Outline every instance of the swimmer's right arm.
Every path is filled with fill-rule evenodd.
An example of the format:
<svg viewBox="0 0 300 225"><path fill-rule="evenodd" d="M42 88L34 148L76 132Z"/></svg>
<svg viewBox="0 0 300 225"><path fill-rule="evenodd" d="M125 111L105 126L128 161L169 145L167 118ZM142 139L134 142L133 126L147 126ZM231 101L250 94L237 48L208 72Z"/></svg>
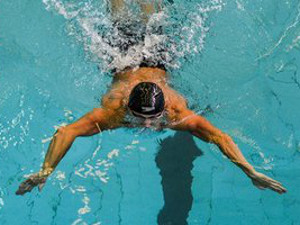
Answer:
<svg viewBox="0 0 300 225"><path fill-rule="evenodd" d="M98 133L104 130L116 128L117 124L114 119L109 119L114 117L113 112L109 110L99 109L94 109L93 111L87 114L74 123L58 129L54 135L50 144L41 170L37 173L31 175L26 181L22 182L18 189L16 193L18 195L22 195L26 193L31 191L35 186L38 186L40 191L44 185L48 176L52 173L58 164L65 155L70 148L75 139L80 136L90 136Z"/></svg>
<svg viewBox="0 0 300 225"><path fill-rule="evenodd" d="M276 181L265 175L256 171L251 164L247 162L247 161L238 147L234 142L231 137L212 125L211 123L201 116L195 114L189 110L184 110L180 113L182 120L181 118L181 122L174 126L174 129L179 130L183 130L191 132L195 136L203 140L217 145L224 155L228 157L232 162L242 169L245 173L252 181L255 186L261 189L269 188L270 189L281 194L287 192L280 182ZM190 118L185 120L184 118Z"/></svg>

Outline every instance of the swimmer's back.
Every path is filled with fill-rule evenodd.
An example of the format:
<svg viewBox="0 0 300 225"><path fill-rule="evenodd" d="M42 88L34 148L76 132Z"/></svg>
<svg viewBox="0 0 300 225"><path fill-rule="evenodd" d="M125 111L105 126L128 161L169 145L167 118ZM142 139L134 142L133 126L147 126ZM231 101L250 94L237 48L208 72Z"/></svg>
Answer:
<svg viewBox="0 0 300 225"><path fill-rule="evenodd" d="M167 84L167 75L166 71L159 68L147 67L143 67L136 69L131 69L121 72L115 74L112 85L110 90L107 94L103 96L102 101L102 107L113 110L118 110L120 114L126 115L126 107L128 103L131 90L140 82L152 82L157 84L162 90L164 94L165 98L165 108L167 112L168 116L168 121L172 123L182 119L183 118L177 118L179 114L187 108L187 103L185 99Z"/></svg>
<svg viewBox="0 0 300 225"><path fill-rule="evenodd" d="M114 74L113 85L120 82L123 83L127 83L127 85L131 83L136 83L149 81L162 83L166 83L167 76L166 71L160 68L150 67L139 67L141 68L134 69L130 69Z"/></svg>

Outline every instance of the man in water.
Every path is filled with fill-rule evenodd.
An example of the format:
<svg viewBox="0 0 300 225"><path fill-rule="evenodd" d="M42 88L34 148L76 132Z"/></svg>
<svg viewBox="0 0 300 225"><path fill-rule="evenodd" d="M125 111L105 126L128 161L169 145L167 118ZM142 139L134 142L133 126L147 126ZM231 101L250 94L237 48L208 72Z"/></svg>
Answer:
<svg viewBox="0 0 300 225"><path fill-rule="evenodd" d="M189 132L196 137L204 141L217 145L221 151L251 179L254 185L261 189L268 188L281 194L286 192L286 189L278 182L255 170L246 160L239 149L230 136L213 126L211 123L201 116L196 114L187 107L187 103L185 99L168 85L167 73L163 65L158 62L150 62L146 60L137 67L132 68L128 67L121 71L115 73L111 87L107 94L102 97L101 107L93 110L74 123L58 129L54 135L45 158L42 168L38 173L33 174L19 186L16 195L22 195L30 191L38 185L40 191L47 179L70 148L76 137L83 136L90 136L106 130L124 127L146 127L159 130L167 128L180 131L185 131ZM148 16L155 12L155 6L152 4L139 4L143 12L143 19L147 20ZM121 0L112 0L112 13L118 15L124 7L124 2Z"/></svg>

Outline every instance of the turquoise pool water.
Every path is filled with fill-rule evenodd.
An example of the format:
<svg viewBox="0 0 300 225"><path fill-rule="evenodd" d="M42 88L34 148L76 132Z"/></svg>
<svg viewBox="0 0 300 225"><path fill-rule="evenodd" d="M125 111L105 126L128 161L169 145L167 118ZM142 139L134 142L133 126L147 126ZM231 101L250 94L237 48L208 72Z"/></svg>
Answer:
<svg viewBox="0 0 300 225"><path fill-rule="evenodd" d="M48 181L41 194L35 190L21 197L14 194L19 184L26 175L39 170L51 136L59 125L70 123L99 104L100 97L106 91L111 79L106 70L111 64L105 53L106 48L95 32L95 25L101 24L108 29L105 1L70 1L50 0L38 1L18 0L12 1L0 0L0 224L54 224L135 225L230 224L299 224L300 199L299 195L300 175L300 135L299 128L300 76L298 70L300 63L300 2L295 0L252 0L176 1L172 4L167 3L166 10L169 32L176 34L177 49L170 48L170 54L180 56L174 61L167 62L172 74L172 83L189 101L191 108L207 117L211 122L231 135L249 161L258 170L282 182L288 190L288 194L280 195L268 190L262 191L254 187L245 175L222 155L216 147L202 142L184 133L178 133L168 130L158 134L120 129L87 138L79 138Z"/></svg>

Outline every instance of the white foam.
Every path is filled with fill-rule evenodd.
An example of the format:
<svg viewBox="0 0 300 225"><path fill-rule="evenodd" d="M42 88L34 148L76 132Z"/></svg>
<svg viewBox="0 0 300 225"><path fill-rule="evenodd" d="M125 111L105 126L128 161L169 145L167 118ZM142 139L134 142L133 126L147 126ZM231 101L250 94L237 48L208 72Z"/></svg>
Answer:
<svg viewBox="0 0 300 225"><path fill-rule="evenodd" d="M65 179L66 178L65 173L66 172L58 171L56 173L56 179L61 181Z"/></svg>
<svg viewBox="0 0 300 225"><path fill-rule="evenodd" d="M271 170L273 167L273 163L272 165L273 159L272 157L266 157L263 152L261 148L252 138L245 135L241 130L235 129L232 132L236 138L237 138L244 143L250 146L263 161L260 166L256 165L253 167L258 168L266 170Z"/></svg>
<svg viewBox="0 0 300 225"><path fill-rule="evenodd" d="M87 225L87 223L82 220L83 219L79 218L75 220L72 224L73 225L80 225L78 224L83 225Z"/></svg>
<svg viewBox="0 0 300 225"><path fill-rule="evenodd" d="M107 154L107 156L110 160L111 159L115 157L118 157L119 155L119 150L117 149L113 149L112 151Z"/></svg>
<svg viewBox="0 0 300 225"><path fill-rule="evenodd" d="M12 145L15 146L24 142L27 137L29 133L29 126L34 114L34 111L29 107L27 108L23 108L11 119L10 119L3 117L3 120L7 122L3 123L0 123L0 150L8 148L10 144L14 144ZM20 107L24 105L24 97L23 94L20 98Z"/></svg>
<svg viewBox="0 0 300 225"><path fill-rule="evenodd" d="M76 189L76 191L81 192L86 192L86 188L83 186L78 186Z"/></svg>
<svg viewBox="0 0 300 225"><path fill-rule="evenodd" d="M245 11L244 5L240 2L242 1L236 0L237 8L242 11Z"/></svg>
<svg viewBox="0 0 300 225"><path fill-rule="evenodd" d="M2 190L1 189L0 187L0 211L2 209L4 205L4 201L2 197L4 196L4 194Z"/></svg>
<svg viewBox="0 0 300 225"><path fill-rule="evenodd" d="M194 7L190 8L184 4L174 4L171 6L165 7L163 11L152 15L146 25L146 30L144 39L133 45L125 52L120 50L115 43L126 43L126 40L120 36L111 19L110 13L106 11L108 2L90 1L85 3L81 2L71 4L62 0L43 0L47 10L54 10L66 19L70 35L75 35L76 38L83 43L84 47L91 59L100 64L102 71L109 71L113 69L121 70L129 66L132 67L138 66L145 58L153 62L157 62L164 63L167 67L178 68L180 65L179 59L188 55L197 54L203 49L206 35L209 29L206 23L209 13L215 11L220 11L225 4L222 0L211 0L200 4L195 2ZM134 18L138 21L135 10L126 9L128 18ZM161 27L166 31L162 34L151 31ZM161 51L162 48L168 51ZM136 32L141 35L141 31Z"/></svg>
<svg viewBox="0 0 300 225"><path fill-rule="evenodd" d="M82 215L85 214L89 213L91 210L91 209L88 204L89 204L90 200L90 198L85 194L82 200L83 204L84 202L84 207L83 207L78 210L78 214Z"/></svg>
<svg viewBox="0 0 300 225"><path fill-rule="evenodd" d="M293 38L292 44L287 47L287 50L288 52L295 48L299 48L300 46L300 35L298 36L294 39Z"/></svg>

